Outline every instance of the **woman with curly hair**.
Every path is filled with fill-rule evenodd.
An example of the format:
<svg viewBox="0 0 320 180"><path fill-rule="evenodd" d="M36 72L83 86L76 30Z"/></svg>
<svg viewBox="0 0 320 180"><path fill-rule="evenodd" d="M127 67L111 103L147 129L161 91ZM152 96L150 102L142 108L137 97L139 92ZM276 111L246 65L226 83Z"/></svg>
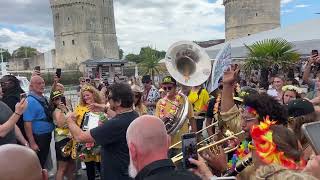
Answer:
<svg viewBox="0 0 320 180"><path fill-rule="evenodd" d="M96 145L87 143L85 144L78 143L74 143L73 146L72 153L72 157L73 159L80 158L84 163L85 161L88 180L94 180L96 175L96 170L97 168L100 172L100 152L97 147ZM102 102L101 97L98 91L93 86L89 85L84 85L81 89L80 94L80 98L79 103L76 107L74 112L75 112L77 118L76 122L78 126L82 128L84 120L86 116L86 114L90 113L89 106L96 103L101 104ZM103 121L102 120L104 116L105 118L104 113L94 112L92 113L98 114L101 121Z"/></svg>

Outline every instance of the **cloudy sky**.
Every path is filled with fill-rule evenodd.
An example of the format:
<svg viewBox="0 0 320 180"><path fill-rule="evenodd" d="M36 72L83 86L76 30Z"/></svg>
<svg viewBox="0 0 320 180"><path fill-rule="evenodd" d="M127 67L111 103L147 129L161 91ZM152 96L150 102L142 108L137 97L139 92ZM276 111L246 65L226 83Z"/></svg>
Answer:
<svg viewBox="0 0 320 180"><path fill-rule="evenodd" d="M200 41L220 38L224 38L224 7L221 0L189 0L185 1L177 0L114 0L115 8L116 26L119 45L127 53L137 53L141 47L149 45L161 50L165 50L174 42L180 40L195 40ZM49 7L49 0L1 0L0 13L0 47L12 51L21 46L32 46L43 52L54 48L52 21L51 11ZM316 13L320 13L320 0L282 0L281 15L282 26L287 26L291 24L298 23L309 19L320 18Z"/></svg>

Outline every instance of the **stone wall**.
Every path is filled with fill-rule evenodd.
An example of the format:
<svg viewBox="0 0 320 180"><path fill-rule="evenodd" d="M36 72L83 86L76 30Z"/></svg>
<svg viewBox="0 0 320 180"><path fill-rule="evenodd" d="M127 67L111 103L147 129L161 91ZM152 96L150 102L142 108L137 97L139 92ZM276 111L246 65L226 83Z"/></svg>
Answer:
<svg viewBox="0 0 320 180"><path fill-rule="evenodd" d="M248 36L262 31L265 31L280 27L280 0L224 0L225 10L225 22L226 36L226 40L236 39L242 37Z"/></svg>
<svg viewBox="0 0 320 180"><path fill-rule="evenodd" d="M34 69L34 67L39 66L40 66L41 70L44 70L49 68L56 67L57 67L55 61L55 50L50 50L52 51L48 52L51 57L50 60L52 60L52 62L49 62L45 60L45 56L44 53L42 53L33 57L29 58L13 58L9 59L8 66L9 64L8 70L11 71L30 71ZM52 64L52 67L47 67L50 66L51 66Z"/></svg>
<svg viewBox="0 0 320 180"><path fill-rule="evenodd" d="M53 21L55 41L56 51L56 60L59 67L64 67L68 65L79 64L89 59L102 58L110 58L119 59L119 53L115 27L114 17L113 0L50 0L53 17Z"/></svg>

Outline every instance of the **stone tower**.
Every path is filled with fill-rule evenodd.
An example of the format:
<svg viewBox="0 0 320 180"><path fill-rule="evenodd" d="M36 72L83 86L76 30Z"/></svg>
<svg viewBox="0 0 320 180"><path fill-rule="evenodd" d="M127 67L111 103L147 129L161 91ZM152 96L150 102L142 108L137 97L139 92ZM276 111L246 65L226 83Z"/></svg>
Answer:
<svg viewBox="0 0 320 180"><path fill-rule="evenodd" d="M59 67L64 67L68 66L75 67L74 64L79 64L84 61L90 59L106 58L119 59L119 53L115 27L113 0L50 0L53 17L54 34L56 51L56 62Z"/></svg>
<svg viewBox="0 0 320 180"><path fill-rule="evenodd" d="M225 26L226 40L229 40L247 36L249 36L252 34L280 27L280 0L222 0L225 7Z"/></svg>

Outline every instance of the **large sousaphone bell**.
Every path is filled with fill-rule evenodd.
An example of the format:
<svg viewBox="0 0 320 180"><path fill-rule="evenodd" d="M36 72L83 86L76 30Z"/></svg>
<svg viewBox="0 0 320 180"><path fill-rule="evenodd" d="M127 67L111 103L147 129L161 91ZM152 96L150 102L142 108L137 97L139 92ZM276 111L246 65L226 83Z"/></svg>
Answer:
<svg viewBox="0 0 320 180"><path fill-rule="evenodd" d="M173 44L169 49L166 54L165 59L165 64L167 69L170 74L176 81L185 86L197 86L202 84L209 78L211 71L212 66L211 61L208 55L201 47L194 43L189 41L180 41ZM169 119L164 121L167 129L168 134L173 135L182 127L184 123L187 118L189 105L188 98L180 92L180 95L183 99L184 103L179 108L176 114L173 119Z"/></svg>

